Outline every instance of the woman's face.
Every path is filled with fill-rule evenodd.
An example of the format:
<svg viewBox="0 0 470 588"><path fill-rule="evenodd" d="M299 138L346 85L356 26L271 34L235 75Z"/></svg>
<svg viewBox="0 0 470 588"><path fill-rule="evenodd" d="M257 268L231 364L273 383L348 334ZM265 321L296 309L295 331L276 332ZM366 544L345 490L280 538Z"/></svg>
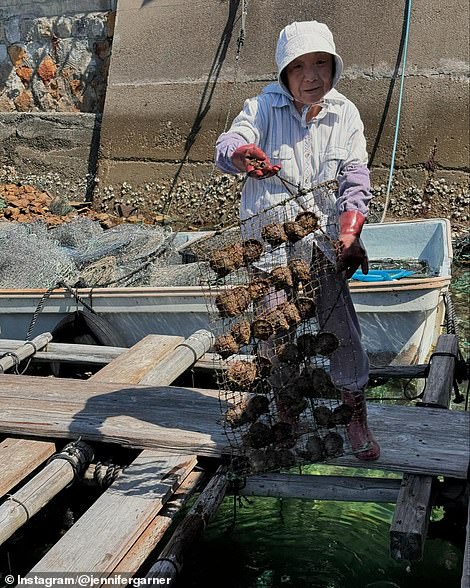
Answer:
<svg viewBox="0 0 470 588"><path fill-rule="evenodd" d="M301 103L310 104L320 102L332 86L333 72L333 57L331 54L322 52L311 52L298 57L286 66L286 71L288 88L295 100Z"/></svg>

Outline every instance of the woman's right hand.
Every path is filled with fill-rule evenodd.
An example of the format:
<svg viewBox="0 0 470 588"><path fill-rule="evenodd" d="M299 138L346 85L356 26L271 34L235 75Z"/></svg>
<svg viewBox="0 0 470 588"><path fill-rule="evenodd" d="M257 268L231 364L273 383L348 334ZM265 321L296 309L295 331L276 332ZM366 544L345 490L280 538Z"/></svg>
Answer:
<svg viewBox="0 0 470 588"><path fill-rule="evenodd" d="M280 171L281 167L280 165L273 165L270 161L268 157L260 148L253 144L239 146L232 154L232 164L241 172L246 172L248 176L258 179L263 179L274 176Z"/></svg>

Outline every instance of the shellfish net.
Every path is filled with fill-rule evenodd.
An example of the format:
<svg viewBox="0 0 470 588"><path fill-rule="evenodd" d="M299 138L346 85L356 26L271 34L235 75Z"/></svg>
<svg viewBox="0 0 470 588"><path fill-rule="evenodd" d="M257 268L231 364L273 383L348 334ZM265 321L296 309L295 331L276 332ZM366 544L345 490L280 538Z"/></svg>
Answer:
<svg viewBox="0 0 470 588"><path fill-rule="evenodd" d="M194 244L191 249L198 261L201 285L208 291L206 299L210 325L215 338L215 349L224 361L215 361L221 410L234 472L239 475L274 470L325 460L352 452L345 431L353 410L341 403L341 393L330 373L332 355L352 347L352 337L343 323L339 336L335 318L344 302L342 295L347 280L335 270L338 248L335 203L338 183L331 181L288 194L279 202L241 221L238 225L221 231ZM356 368L349 365L350 382L341 381L341 385L354 388Z"/></svg>

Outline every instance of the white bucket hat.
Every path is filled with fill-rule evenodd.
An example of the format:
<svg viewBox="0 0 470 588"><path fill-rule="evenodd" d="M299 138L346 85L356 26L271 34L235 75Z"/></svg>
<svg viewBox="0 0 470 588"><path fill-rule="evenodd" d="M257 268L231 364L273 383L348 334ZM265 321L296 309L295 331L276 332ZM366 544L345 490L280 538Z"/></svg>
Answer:
<svg viewBox="0 0 470 588"><path fill-rule="evenodd" d="M343 62L340 56L336 53L336 49L332 34L327 25L316 21L307 21L303 22L295 22L285 27L280 33L276 51L276 61L278 68L278 80L282 84L281 75L282 72L288 64L298 57L307 53L316 52L325 52L333 55L335 60L335 71L332 84L334 88L340 77L343 69Z"/></svg>

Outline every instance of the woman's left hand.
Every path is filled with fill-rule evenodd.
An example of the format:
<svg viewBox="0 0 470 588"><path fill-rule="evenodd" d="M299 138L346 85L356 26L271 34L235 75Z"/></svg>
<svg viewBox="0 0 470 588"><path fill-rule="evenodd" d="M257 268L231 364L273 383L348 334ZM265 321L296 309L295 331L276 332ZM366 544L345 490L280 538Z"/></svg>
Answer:
<svg viewBox="0 0 470 588"><path fill-rule="evenodd" d="M346 277L350 278L361 265L362 273L367 274L369 270L367 253L361 239L353 234L344 234L340 236L340 252L337 264L337 271L346 271Z"/></svg>

